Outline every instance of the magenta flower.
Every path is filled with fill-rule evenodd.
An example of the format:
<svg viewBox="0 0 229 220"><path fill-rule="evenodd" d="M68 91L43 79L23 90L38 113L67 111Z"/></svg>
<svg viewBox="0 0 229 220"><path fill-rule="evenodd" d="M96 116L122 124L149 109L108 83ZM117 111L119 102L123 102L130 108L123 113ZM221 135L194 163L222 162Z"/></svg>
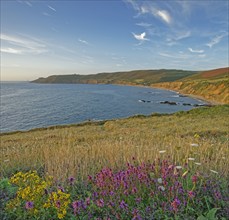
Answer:
<svg viewBox="0 0 229 220"><path fill-rule="evenodd" d="M104 202L103 199L99 199L99 201L98 199L96 203L98 207L103 207L104 206Z"/></svg>
<svg viewBox="0 0 229 220"><path fill-rule="evenodd" d="M198 180L198 176L197 175L193 175L195 176L191 176L193 177L191 178L193 183L196 184L197 180Z"/></svg>
<svg viewBox="0 0 229 220"><path fill-rule="evenodd" d="M172 207L175 212L179 211L178 210L178 208L181 203L179 199L175 198L173 202L171 204Z"/></svg>
<svg viewBox="0 0 229 220"><path fill-rule="evenodd" d="M25 205L25 208L28 210L34 208L34 203L31 201L27 201Z"/></svg>
<svg viewBox="0 0 229 220"><path fill-rule="evenodd" d="M124 201L123 199L120 203L120 208L123 209L127 209L128 207L128 206Z"/></svg>
<svg viewBox="0 0 229 220"><path fill-rule="evenodd" d="M188 197L192 199L193 197L194 199L195 193L193 191L188 191Z"/></svg>

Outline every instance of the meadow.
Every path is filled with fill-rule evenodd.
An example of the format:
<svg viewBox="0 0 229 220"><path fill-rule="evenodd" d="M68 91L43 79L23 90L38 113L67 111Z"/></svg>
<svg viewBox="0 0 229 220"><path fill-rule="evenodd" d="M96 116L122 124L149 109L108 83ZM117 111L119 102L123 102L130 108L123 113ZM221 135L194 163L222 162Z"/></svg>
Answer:
<svg viewBox="0 0 229 220"><path fill-rule="evenodd" d="M3 219L138 219L208 219L218 219L225 219L229 216L228 199L229 162L228 135L228 105L218 105L220 106L196 108L188 112L180 112L172 114L153 114L149 116L139 115L124 119L83 123L78 125L60 126L21 132L1 134L1 185L1 211ZM31 197L31 192L38 190L36 194Z"/></svg>

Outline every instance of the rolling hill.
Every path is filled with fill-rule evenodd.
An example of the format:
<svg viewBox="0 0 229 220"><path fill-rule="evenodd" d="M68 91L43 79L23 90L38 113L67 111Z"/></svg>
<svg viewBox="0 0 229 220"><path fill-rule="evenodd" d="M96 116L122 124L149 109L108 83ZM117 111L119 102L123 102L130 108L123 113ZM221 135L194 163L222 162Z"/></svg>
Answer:
<svg viewBox="0 0 229 220"><path fill-rule="evenodd" d="M219 103L229 103L229 82L228 78L229 74L229 67L225 67L227 68L223 68L205 71L198 71L172 70L161 69L159 70L137 70L125 72L102 73L87 75L80 75L76 74L68 75L53 75L46 78L39 78L31 82L33 83L52 83L91 84L113 84L134 85L149 86L166 89L174 90L180 92L184 94L198 96L212 102Z"/></svg>
<svg viewBox="0 0 229 220"><path fill-rule="evenodd" d="M35 83L80 83L103 84L117 84L140 85L149 85L154 83L163 82L169 82L181 79L192 75L198 73L194 71L174 70L168 70L162 69L160 70L137 70L125 72L103 73L94 74L88 75L80 75L76 74L70 75L53 75L46 78L40 78L31 82Z"/></svg>

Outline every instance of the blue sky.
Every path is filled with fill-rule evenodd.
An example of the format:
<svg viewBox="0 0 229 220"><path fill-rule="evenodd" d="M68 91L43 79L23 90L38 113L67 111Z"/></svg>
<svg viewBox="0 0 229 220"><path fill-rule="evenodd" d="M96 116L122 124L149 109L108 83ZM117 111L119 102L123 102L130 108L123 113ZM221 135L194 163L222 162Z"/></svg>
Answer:
<svg viewBox="0 0 229 220"><path fill-rule="evenodd" d="M100 1L34 1L19 1L1 1L1 80L30 80L55 74L91 74L101 72L109 72L139 69L172 69L205 70L229 66L228 61L229 57L228 52L228 16L229 4L227 0L185 0L167 0L136 1L132 0Z"/></svg>

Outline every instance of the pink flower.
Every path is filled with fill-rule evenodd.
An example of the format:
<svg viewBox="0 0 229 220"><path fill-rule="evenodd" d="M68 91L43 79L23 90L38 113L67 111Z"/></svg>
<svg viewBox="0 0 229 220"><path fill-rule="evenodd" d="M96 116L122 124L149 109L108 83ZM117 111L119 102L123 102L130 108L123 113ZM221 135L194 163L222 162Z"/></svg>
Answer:
<svg viewBox="0 0 229 220"><path fill-rule="evenodd" d="M191 197L191 199L195 197L195 193L192 191L188 191L188 195L190 199Z"/></svg>
<svg viewBox="0 0 229 220"><path fill-rule="evenodd" d="M197 180L198 180L198 176L197 175L193 175L195 176L191 176L193 177L191 178L193 183L196 184Z"/></svg>
<svg viewBox="0 0 229 220"><path fill-rule="evenodd" d="M175 198L173 202L171 204L172 207L175 212L179 211L178 210L178 208L181 203L179 199Z"/></svg>
<svg viewBox="0 0 229 220"><path fill-rule="evenodd" d="M25 205L25 208L28 210L33 208L34 207L34 203L31 201L27 201Z"/></svg>
<svg viewBox="0 0 229 220"><path fill-rule="evenodd" d="M98 199L96 203L98 207L103 207L104 206L104 202L103 199L99 199L99 201Z"/></svg>

